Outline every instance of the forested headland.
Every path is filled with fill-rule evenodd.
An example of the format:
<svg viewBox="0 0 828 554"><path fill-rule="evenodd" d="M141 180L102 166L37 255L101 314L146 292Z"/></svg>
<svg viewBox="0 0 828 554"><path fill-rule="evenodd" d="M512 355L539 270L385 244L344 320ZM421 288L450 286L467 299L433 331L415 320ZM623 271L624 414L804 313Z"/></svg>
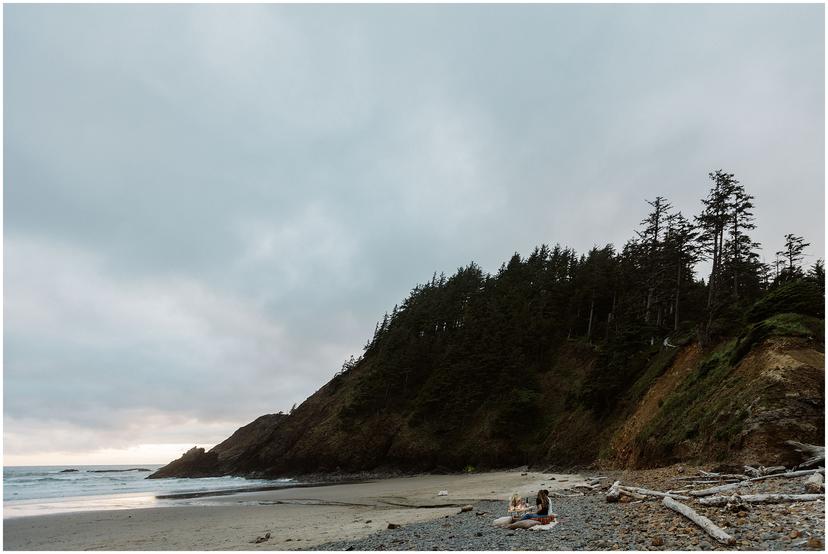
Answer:
<svg viewBox="0 0 828 554"><path fill-rule="evenodd" d="M379 321L362 354L346 361L330 382L289 414L264 415L209 452L196 450L159 472L158 476L195 474L279 474L313 471L353 471L380 468L422 470L497 467L526 463L557 465L593 463L602 460L619 464L654 465L690 458L737 459L745 449L762 449L768 459L786 455L768 444L787 438L811 442L824 431L824 264L822 258L807 259L809 243L793 229L781 234L777 245L759 245L755 240L754 198L734 174L719 170L709 173L709 190L694 214L681 213L662 195L647 202L639 228L621 248L608 244L581 254L564 245L541 245L525 256L516 253L492 275L473 263L419 285ZM768 379L767 365L788 359L775 385ZM656 400L650 392L659 383Z"/></svg>

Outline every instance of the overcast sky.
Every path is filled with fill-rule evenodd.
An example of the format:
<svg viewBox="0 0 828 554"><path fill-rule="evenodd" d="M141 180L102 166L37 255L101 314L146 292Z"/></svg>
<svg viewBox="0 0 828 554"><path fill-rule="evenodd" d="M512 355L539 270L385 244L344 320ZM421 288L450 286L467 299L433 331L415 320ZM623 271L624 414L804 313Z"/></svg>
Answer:
<svg viewBox="0 0 828 554"><path fill-rule="evenodd" d="M4 11L5 297L4 463L165 462L193 444L210 446L259 415L289 409L324 384L350 354L358 354L383 314L435 271L449 273L473 259L492 272L516 250L527 255L536 244L560 242L581 251L610 242L621 246L647 212L644 200L662 194L687 215L696 214L709 186L707 172L720 168L733 172L756 198L757 232L769 262L789 231L810 240L808 263L824 255L824 36L822 5L741 5L315 6L7 5Z"/></svg>

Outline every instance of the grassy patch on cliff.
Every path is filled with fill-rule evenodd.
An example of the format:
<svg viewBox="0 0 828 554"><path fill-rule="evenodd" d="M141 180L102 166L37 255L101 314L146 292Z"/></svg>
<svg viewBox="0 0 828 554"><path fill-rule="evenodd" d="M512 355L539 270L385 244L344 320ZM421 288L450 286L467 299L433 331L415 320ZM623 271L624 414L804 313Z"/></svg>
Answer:
<svg viewBox="0 0 828 554"><path fill-rule="evenodd" d="M642 450L643 458L657 460L671 460L675 454L677 446L684 441L696 440L702 431L713 425L734 431L740 414L734 409L732 397L725 395L717 395L717 392L739 385L739 378L731 373L730 359L737 341L732 339L710 354L665 401L659 413L639 434L636 440L637 446ZM727 422L720 421L723 415Z"/></svg>
<svg viewBox="0 0 828 554"><path fill-rule="evenodd" d="M797 313L782 313L770 317L764 320L749 326L748 330L740 337L732 351L730 361L731 365L737 364L755 345L772 336L787 336L811 338L817 338L821 341L824 334L824 320Z"/></svg>
<svg viewBox="0 0 828 554"><path fill-rule="evenodd" d="M667 348L660 351L652 357L644 372L635 382L626 394L631 402L638 401L655 382L660 377L664 374L666 370L670 367L679 351L679 348Z"/></svg>
<svg viewBox="0 0 828 554"><path fill-rule="evenodd" d="M775 315L751 325L738 337L723 343L710 353L674 392L665 400L659 413L637 436L636 445L642 452L642 459L657 463L676 461L687 457L691 450L707 451L719 458L724 458L730 450L739 447L738 441L753 401L763 395L762 384L741 372L734 371L736 367L752 349L770 337L781 336L812 338L821 337L824 330L824 321L803 314L786 313Z"/></svg>

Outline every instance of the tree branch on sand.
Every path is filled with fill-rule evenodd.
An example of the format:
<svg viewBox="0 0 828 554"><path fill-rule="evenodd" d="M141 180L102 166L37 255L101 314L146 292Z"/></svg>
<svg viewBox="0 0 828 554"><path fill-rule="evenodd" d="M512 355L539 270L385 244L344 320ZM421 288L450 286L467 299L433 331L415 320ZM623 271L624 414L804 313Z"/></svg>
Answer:
<svg viewBox="0 0 828 554"><path fill-rule="evenodd" d="M764 504L791 502L800 502L824 500L825 494L758 494L756 495L746 495L740 496L736 495L730 496L716 496L699 499L699 503L708 506L724 506L731 502L735 502L740 501L744 503L766 503Z"/></svg>
<svg viewBox="0 0 828 554"><path fill-rule="evenodd" d="M726 533L719 527L706 517L699 514L688 506L676 501L671 498L665 497L662 502L668 508L684 516L690 520L719 542L726 545L732 545L736 543L735 539Z"/></svg>

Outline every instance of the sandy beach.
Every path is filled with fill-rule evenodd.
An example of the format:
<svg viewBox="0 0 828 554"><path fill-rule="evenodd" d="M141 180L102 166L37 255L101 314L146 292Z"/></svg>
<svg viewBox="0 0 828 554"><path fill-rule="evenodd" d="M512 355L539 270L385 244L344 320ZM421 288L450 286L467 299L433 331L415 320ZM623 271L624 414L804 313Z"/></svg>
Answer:
<svg viewBox="0 0 828 554"><path fill-rule="evenodd" d="M513 491L532 498L540 487L555 491L585 482L580 475L508 471L462 475L430 475L388 479L359 483L238 494L200 499L198 505L60 514L6 519L4 523L4 549L9 550L242 550L311 548L329 542L362 538L387 527L389 523L404 524L426 521L457 513L459 506L487 500L501 500L504 507ZM269 532L271 539L258 544L253 541ZM437 496L439 490L448 490L448 496Z"/></svg>

